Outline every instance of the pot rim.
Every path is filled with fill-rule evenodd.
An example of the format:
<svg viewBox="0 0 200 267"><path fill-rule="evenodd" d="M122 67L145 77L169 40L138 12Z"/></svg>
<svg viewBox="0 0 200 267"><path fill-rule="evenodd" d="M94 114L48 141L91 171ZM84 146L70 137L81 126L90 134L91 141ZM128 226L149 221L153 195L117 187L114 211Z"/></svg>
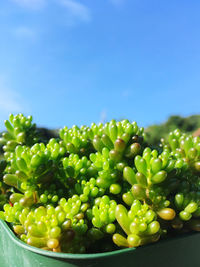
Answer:
<svg viewBox="0 0 200 267"><path fill-rule="evenodd" d="M136 248L125 248L114 251L108 252L98 253L80 254L64 253L48 251L28 245L22 241L17 237L15 235L11 228L10 228L6 222L0 219L0 224L11 240L17 245L25 249L41 255L54 258L67 259L78 260L82 260L95 259L108 257L122 254L123 253L130 253L136 250ZM167 238L169 239L159 241L159 245L160 244L168 242L172 242L172 240L175 240L184 238L189 235L194 235L199 234L200 236L200 233L194 232L189 232L191 233L183 234L174 238ZM141 247L137 248L137 250L141 250L147 247L148 246L152 246L156 244L158 244L158 242L151 244Z"/></svg>

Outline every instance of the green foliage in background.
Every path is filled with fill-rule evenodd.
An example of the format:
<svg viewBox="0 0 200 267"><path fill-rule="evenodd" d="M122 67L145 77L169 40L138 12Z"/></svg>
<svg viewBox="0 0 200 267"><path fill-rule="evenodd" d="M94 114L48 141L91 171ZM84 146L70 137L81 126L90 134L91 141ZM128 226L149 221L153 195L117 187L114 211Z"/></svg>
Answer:
<svg viewBox="0 0 200 267"><path fill-rule="evenodd" d="M155 146L158 146L161 138L165 138L168 134L170 132L178 128L183 132L189 133L193 133L195 131L199 128L200 128L200 115L194 115L187 117L183 117L174 115L169 117L167 121L165 123L152 125L145 129L147 143L149 143Z"/></svg>

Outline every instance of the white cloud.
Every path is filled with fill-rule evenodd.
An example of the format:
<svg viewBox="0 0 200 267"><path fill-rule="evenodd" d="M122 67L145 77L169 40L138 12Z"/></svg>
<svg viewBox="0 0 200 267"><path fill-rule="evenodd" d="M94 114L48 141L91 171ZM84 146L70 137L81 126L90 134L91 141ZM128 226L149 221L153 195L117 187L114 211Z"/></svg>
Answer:
<svg viewBox="0 0 200 267"><path fill-rule="evenodd" d="M34 30L33 29L26 26L21 26L17 27L14 31L14 35L21 39L21 38L23 39L27 39L32 40L32 41L36 39L36 34Z"/></svg>
<svg viewBox="0 0 200 267"><path fill-rule="evenodd" d="M60 4L62 4L67 10L72 17L74 17L78 18L83 21L90 21L91 19L90 11L88 7L84 5L83 4L73 0L60 0Z"/></svg>
<svg viewBox="0 0 200 267"><path fill-rule="evenodd" d="M68 16L67 19L67 24L69 25L73 25L75 21L75 20L79 20L87 22L89 22L91 19L90 9L87 6L80 2L76 0L50 0L52 1L46 0L11 0L21 7L33 10L39 10L47 6L47 2L49 5L49 3L57 5L64 7ZM27 34L25 33L23 32L23 34Z"/></svg>
<svg viewBox="0 0 200 267"><path fill-rule="evenodd" d="M46 0L11 0L20 6L25 8L32 9L40 9L44 7L46 3Z"/></svg>
<svg viewBox="0 0 200 267"><path fill-rule="evenodd" d="M107 110L105 109L103 109L100 114L100 121L101 123L105 123L107 118Z"/></svg>
<svg viewBox="0 0 200 267"><path fill-rule="evenodd" d="M128 89L124 89L126 90L123 90L121 94L123 95L121 96L126 98L131 96L132 92L132 91Z"/></svg>
<svg viewBox="0 0 200 267"><path fill-rule="evenodd" d="M27 107L26 102L25 102L20 94L10 88L7 84L5 80L5 78L0 76L0 114L1 114L0 118L4 116L6 116L10 113L16 113L23 112L27 111ZM4 119L6 118L1 118Z"/></svg>
<svg viewBox="0 0 200 267"><path fill-rule="evenodd" d="M125 0L110 0L111 3L116 6L119 6L123 4Z"/></svg>

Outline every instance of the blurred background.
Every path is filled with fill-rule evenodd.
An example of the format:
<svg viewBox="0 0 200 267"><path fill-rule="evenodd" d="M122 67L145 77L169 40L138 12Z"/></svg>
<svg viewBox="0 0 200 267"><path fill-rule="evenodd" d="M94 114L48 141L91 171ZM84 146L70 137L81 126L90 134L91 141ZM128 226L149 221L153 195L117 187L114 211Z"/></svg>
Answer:
<svg viewBox="0 0 200 267"><path fill-rule="evenodd" d="M113 119L121 119L126 118L137 121L140 126L146 127L148 132L152 129L158 133L178 126L184 130L192 132L200 127L200 62L200 0L176 0L170 1L150 0L103 0L99 1L89 0L1 0L0 11L0 131L4 130L3 120L11 113L22 113L26 115L31 114L39 127L46 127L50 129L56 129L65 125L69 126L103 122ZM188 119L184 117L193 116Z"/></svg>

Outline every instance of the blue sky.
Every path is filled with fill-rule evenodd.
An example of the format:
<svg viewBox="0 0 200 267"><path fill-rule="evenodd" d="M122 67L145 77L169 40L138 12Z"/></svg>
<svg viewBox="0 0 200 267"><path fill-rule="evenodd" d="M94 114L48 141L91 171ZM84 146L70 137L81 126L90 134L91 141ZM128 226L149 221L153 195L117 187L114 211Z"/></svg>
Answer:
<svg viewBox="0 0 200 267"><path fill-rule="evenodd" d="M3 120L7 118L9 113L16 113L21 112L27 115L32 114L36 123L40 126L45 126L53 128L76 124L80 125L105 120L126 118L137 121L139 125L144 126L165 121L169 115L175 114L185 116L193 114L200 114L200 0L184 0L163 1L157 0L68 0L1 0L0 13L0 129L3 129Z"/></svg>

